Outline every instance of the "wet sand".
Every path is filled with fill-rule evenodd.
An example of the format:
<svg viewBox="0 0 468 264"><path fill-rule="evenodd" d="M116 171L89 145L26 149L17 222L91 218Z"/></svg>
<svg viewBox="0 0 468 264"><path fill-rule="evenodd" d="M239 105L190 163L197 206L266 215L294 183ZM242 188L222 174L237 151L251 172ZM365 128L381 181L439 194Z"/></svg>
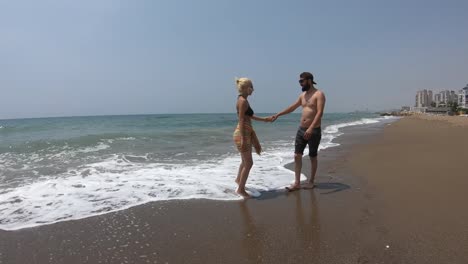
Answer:
<svg viewBox="0 0 468 264"><path fill-rule="evenodd" d="M151 203L121 211L79 220L8 232L0 231L0 263L370 263L429 263L453 263L467 263L467 254L463 250L468 235L466 205L468 176L460 176L462 165L456 166L465 150L447 151L452 145L439 143L434 151L422 148L422 142L414 139L415 133L425 126L432 128L423 141L433 141L443 131L447 131L447 142L454 142L466 129L439 121L429 121L411 117L393 123L382 132L382 125L344 128L345 134L337 139L342 146L321 151L316 189L287 193L283 191L265 193L258 199L242 201L181 200ZM448 156L442 159L450 170L442 177L435 168L440 160L440 154L445 151ZM308 175L310 162L304 158L304 173ZM422 162L426 165L423 176L417 168ZM294 174L284 174L292 180ZM402 164L393 166L398 160Z"/></svg>

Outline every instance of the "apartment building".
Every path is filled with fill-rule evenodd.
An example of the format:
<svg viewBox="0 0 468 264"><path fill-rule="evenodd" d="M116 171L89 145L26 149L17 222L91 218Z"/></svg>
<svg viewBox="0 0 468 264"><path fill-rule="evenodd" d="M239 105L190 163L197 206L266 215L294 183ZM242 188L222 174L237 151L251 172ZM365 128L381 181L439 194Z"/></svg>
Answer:
<svg viewBox="0 0 468 264"><path fill-rule="evenodd" d="M415 107L419 108L424 107L430 107L433 101L433 94L431 90L427 90L425 89L421 91L419 91L416 93L415 102Z"/></svg>
<svg viewBox="0 0 468 264"><path fill-rule="evenodd" d="M454 91L444 90L446 91L442 91L434 95L434 101L437 107L442 107L450 105L452 103L458 102L459 98L458 94Z"/></svg>
<svg viewBox="0 0 468 264"><path fill-rule="evenodd" d="M458 98L458 103L459 107L463 108L468 109L468 83L466 86L459 91Z"/></svg>

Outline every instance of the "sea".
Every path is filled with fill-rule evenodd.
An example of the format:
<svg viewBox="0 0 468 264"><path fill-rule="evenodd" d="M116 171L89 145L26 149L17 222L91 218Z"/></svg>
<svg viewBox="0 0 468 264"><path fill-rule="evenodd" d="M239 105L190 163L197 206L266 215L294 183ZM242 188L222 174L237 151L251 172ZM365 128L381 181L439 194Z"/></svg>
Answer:
<svg viewBox="0 0 468 264"><path fill-rule="evenodd" d="M232 133L237 124L237 114L157 114L149 115L66 117L0 120L0 230L15 230L88 217L120 210L150 202L180 199L236 200L241 198L235 194L235 180L241 159L232 141ZM293 161L294 139L299 124L300 114L294 113L281 117L273 123L251 121L264 150L261 156L253 154L254 164L246 186L259 192L279 190L293 181L293 173L284 166ZM331 113L323 115L321 150L338 146L334 140L342 134L342 128L352 126L363 126L388 121L392 117L382 117L373 113L354 112L350 113ZM272 114L257 114L262 117Z"/></svg>

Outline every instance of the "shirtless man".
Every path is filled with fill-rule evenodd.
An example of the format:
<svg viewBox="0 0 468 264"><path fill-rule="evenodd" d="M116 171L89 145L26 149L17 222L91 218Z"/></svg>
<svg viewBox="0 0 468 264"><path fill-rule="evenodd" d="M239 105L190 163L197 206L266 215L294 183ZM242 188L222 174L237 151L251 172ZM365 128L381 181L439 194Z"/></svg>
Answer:
<svg viewBox="0 0 468 264"><path fill-rule="evenodd" d="M307 144L309 145L309 154L311 162L311 175L304 188L310 189L315 187L314 182L318 164L317 159L317 154L319 145L321 138L321 121L325 104L325 96L323 92L314 87L314 78L312 74L308 72L301 73L299 82L302 88L302 92L296 102L287 108L273 116L273 120L275 120L282 115L288 114L294 111L300 106L302 106L302 114L299 127L296 135L295 144L295 153L294 157L295 163L295 182L290 186L285 188L289 191L299 190L301 187L300 178L302 167L302 160L303 152Z"/></svg>

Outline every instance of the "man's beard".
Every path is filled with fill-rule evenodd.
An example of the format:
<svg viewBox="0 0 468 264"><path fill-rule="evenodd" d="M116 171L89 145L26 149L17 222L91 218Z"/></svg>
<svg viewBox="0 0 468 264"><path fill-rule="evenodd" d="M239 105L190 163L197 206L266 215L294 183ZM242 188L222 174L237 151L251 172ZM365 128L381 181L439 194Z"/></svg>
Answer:
<svg viewBox="0 0 468 264"><path fill-rule="evenodd" d="M310 90L311 86L308 84L307 84L302 87L302 91L305 92L309 90Z"/></svg>

